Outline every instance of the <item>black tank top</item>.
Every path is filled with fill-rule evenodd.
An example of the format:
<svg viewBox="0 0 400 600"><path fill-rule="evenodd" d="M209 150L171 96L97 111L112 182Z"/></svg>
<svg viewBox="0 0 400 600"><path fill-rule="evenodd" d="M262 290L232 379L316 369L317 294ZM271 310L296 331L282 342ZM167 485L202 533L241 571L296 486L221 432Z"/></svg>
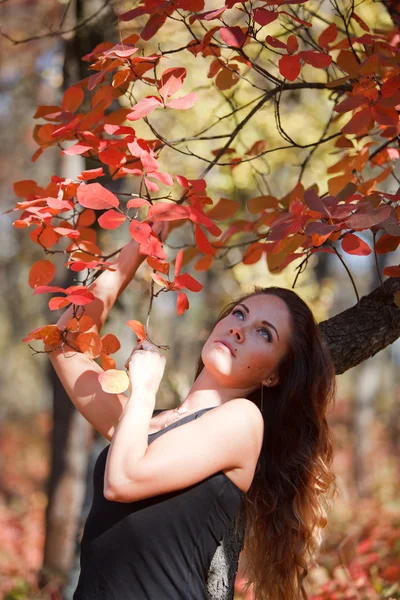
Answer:
<svg viewBox="0 0 400 600"><path fill-rule="evenodd" d="M99 455L94 468L93 483L93 502L85 525L80 547L80 563L81 569L78 584L72 600L208 600L206 583L208 571L214 554L230 523L238 512L244 493L221 471L187 488L129 503L120 503L107 500L103 494L104 473L109 444ZM148 436L148 445L166 431L185 424L215 407L208 407L195 412ZM153 415L163 411L155 410Z"/></svg>

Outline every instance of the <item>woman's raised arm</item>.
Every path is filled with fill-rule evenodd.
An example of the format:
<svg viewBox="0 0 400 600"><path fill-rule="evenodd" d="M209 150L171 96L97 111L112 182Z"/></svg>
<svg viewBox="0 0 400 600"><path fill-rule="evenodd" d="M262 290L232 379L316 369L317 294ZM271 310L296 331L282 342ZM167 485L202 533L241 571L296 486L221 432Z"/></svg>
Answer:
<svg viewBox="0 0 400 600"><path fill-rule="evenodd" d="M63 349L59 348L52 351L48 354L54 368L66 392L77 409L95 429L108 439L111 440L116 425L127 401L127 397L123 394L111 394L103 391L98 381L98 376L103 370L98 364L80 352L73 349L66 344ZM85 306L85 314L93 319L95 324L89 331L99 333L109 313L117 298L130 282L146 256L139 253L139 244L133 240L124 246L114 264L115 271L104 271L88 288L96 298L93 302ZM73 316L73 309L71 305L62 315L56 324L63 329ZM156 233L162 230L162 224L156 223L153 228ZM72 344L78 333L68 335L68 339ZM45 345L45 350L50 351L52 347Z"/></svg>

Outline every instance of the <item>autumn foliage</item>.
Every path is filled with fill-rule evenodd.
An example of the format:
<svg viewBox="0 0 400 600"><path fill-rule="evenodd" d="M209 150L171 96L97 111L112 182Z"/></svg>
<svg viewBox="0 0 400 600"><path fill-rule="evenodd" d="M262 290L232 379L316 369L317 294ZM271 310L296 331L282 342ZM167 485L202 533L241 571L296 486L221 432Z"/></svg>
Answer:
<svg viewBox="0 0 400 600"><path fill-rule="evenodd" d="M241 262L250 266L263 259L272 273L279 273L297 259L299 276L314 253L334 253L345 265L346 255L384 254L396 250L400 241L399 209L400 188L388 194L387 183L396 179L392 171L399 156L398 144L400 95L400 27L388 17L385 29L375 29L348 3L330 15L330 21L317 15L308 1L263 1L252 3L228 0L219 8L205 11L204 0L147 1L120 15L120 30L126 33L118 44L102 43L83 58L93 73L65 91L59 106L39 106L34 117L39 120L32 133L38 147L31 160L38 160L48 147L59 146L63 155L89 157L95 166L69 179L54 175L46 185L29 180L15 182L17 217L13 227L27 229L32 242L42 247L47 258L33 264L28 280L35 294L52 293L48 308L56 311L73 304L75 315L64 332L49 323L32 331L23 341L42 340L55 348L64 342L67 331L78 331L77 347L92 359L100 358L103 369L117 372L112 354L120 348L117 338L90 333L91 321L85 317L85 307L95 299L88 285L96 271L114 268L99 248L94 222L106 231L128 226L131 238L137 241L160 291L175 293L178 316L189 308L188 292L201 292L202 284L186 271L190 266L198 273L209 270L229 246L241 249ZM212 169L236 169L247 164L261 166L267 154L276 151L263 136L248 144L238 141L251 120L260 119L261 109L269 104L275 107L276 126L288 149L298 149L302 162L297 182L279 198L266 192L241 202L233 198L211 198L207 192L207 176ZM287 92L313 90L330 109L326 125L318 140L307 144L295 141L282 125L282 106ZM210 85L205 94L214 93L231 101L225 118L209 116L209 124L201 129L193 118L186 136L175 141L168 128L162 132L160 114L178 123L206 99L202 92L188 89L187 56ZM194 244L177 251L173 275L169 273L171 260L151 225L159 221L169 221L192 228ZM329 144L336 161L326 168L326 189L317 182L304 186L302 176L316 149ZM86 275L81 283L64 289L50 285L56 272L50 255L62 247L66 256L65 268ZM166 148L181 153L179 173L162 162ZM124 179L126 192L113 192L101 183L107 173L112 180ZM164 27L173 27L180 45L174 46L174 39L157 44ZM387 266L379 276L400 277L400 265ZM247 88L252 97L245 105L236 100L235 92ZM196 178L190 178L185 166L185 159L197 161ZM202 155L194 150L196 141L208 142ZM366 243L361 232L372 231L373 244ZM147 335L141 324L132 327L139 337ZM213 137L210 128L217 126L220 134ZM126 379L111 389L128 386ZM170 66L172 58L181 65ZM399 292L393 300L400 305Z"/></svg>

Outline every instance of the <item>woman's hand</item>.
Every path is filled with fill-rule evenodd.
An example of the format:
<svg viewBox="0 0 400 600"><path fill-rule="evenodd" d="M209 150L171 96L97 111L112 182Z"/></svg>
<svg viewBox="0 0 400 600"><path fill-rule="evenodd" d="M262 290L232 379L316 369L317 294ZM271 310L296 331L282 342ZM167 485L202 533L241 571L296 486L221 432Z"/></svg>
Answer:
<svg viewBox="0 0 400 600"><path fill-rule="evenodd" d="M130 380L130 393L140 389L156 394L158 390L164 371L166 359L153 344L146 340L141 341L143 342L138 342L125 364Z"/></svg>
<svg viewBox="0 0 400 600"><path fill-rule="evenodd" d="M151 225L154 232L158 237L162 243L166 240L170 232L173 228L173 222L169 221L158 221Z"/></svg>

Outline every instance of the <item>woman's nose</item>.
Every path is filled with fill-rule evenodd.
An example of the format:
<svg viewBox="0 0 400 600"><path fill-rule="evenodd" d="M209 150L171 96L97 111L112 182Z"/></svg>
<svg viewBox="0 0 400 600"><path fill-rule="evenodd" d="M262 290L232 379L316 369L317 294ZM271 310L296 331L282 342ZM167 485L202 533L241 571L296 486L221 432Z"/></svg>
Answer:
<svg viewBox="0 0 400 600"><path fill-rule="evenodd" d="M242 341L243 337L243 335L239 329L235 327L231 327L229 330L229 333L235 336L235 337L238 341Z"/></svg>

